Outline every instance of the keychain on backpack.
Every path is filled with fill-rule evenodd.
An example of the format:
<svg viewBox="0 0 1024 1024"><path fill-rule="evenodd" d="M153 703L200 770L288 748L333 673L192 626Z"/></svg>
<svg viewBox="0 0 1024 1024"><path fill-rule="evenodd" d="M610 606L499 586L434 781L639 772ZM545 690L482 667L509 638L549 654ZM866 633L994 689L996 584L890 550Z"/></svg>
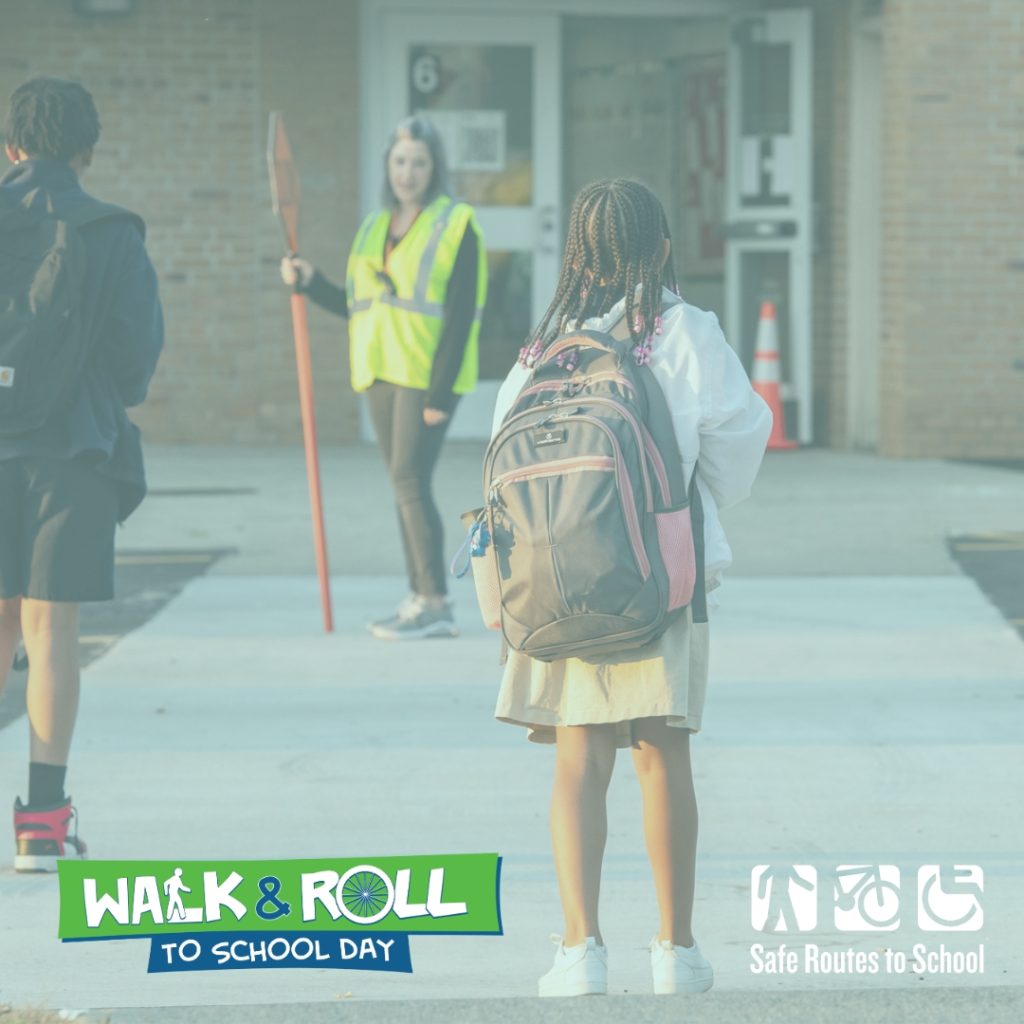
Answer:
<svg viewBox="0 0 1024 1024"><path fill-rule="evenodd" d="M471 526L463 543L455 554L449 567L450 573L456 578L461 579L467 574L471 566L471 559L485 556L491 540L485 519L485 511L481 510L480 514ZM457 569L458 562L465 554L465 562L461 569Z"/></svg>

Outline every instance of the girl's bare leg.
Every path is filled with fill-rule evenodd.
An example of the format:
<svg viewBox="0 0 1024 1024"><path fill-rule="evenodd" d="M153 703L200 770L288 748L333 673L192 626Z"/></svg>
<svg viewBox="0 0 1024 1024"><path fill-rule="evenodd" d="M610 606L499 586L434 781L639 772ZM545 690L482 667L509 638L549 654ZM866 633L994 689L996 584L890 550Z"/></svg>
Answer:
<svg viewBox="0 0 1024 1024"><path fill-rule="evenodd" d="M606 796L616 754L614 725L557 727L556 766L550 818L555 867L565 921L564 946L575 946L592 936L603 945L598 920L598 908L602 862L607 834Z"/></svg>
<svg viewBox="0 0 1024 1024"><path fill-rule="evenodd" d="M653 874L660 916L659 938L684 947L692 947L694 941L691 928L694 894L698 815L691 771L688 730L668 726L664 718L649 718L634 722L633 757L642 792L645 839Z"/></svg>

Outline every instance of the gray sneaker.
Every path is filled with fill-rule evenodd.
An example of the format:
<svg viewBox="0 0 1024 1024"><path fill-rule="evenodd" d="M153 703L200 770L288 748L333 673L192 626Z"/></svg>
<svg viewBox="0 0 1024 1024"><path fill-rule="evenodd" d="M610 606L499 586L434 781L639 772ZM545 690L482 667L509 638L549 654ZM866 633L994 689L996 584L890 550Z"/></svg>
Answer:
<svg viewBox="0 0 1024 1024"><path fill-rule="evenodd" d="M372 631L379 627L393 627L404 618L417 614L420 608L420 600L417 594L410 591L391 614L381 619L373 621L366 627Z"/></svg>
<svg viewBox="0 0 1024 1024"><path fill-rule="evenodd" d="M388 640L401 640L440 637L455 637L459 635L453 617L452 605L448 600L441 607L429 607L420 596L402 603L393 619L372 624L370 628L372 635L379 639Z"/></svg>

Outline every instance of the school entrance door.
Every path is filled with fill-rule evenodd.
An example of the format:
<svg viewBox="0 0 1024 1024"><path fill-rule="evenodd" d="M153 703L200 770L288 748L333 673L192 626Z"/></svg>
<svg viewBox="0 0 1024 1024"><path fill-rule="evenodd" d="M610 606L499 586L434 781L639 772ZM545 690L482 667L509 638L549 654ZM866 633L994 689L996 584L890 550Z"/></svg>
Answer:
<svg viewBox="0 0 1024 1024"><path fill-rule="evenodd" d="M488 438L497 389L552 294L561 255L561 159L560 18L554 14L420 14L369 8L365 53L383 54L384 63L365 79L369 118L363 162L363 206L370 210L378 201L384 149L391 129L402 117L421 112L432 118L444 139L455 196L472 204L484 233L489 265L489 292L480 334L480 386L461 401L448 436L462 438Z"/></svg>
<svg viewBox="0 0 1024 1024"><path fill-rule="evenodd" d="M638 0L631 19L609 16L613 2L554 0L545 13L513 14L506 5L460 2L458 12L425 2L414 11L398 9L399 0L367 0L364 6L362 53L369 55L362 90L363 116L362 205L365 212L378 204L383 152L390 129L400 118L421 110L434 120L446 141L456 194L474 204L486 238L491 287L481 333L481 386L461 401L451 436L487 438L497 388L554 291L563 240L563 213L577 187L594 178L624 174L648 181L664 200L673 231L683 296L716 312L747 370L751 372L760 303L770 298L778 312L784 398L789 432L805 443L812 441L812 13L807 9L753 10L748 0Z"/></svg>

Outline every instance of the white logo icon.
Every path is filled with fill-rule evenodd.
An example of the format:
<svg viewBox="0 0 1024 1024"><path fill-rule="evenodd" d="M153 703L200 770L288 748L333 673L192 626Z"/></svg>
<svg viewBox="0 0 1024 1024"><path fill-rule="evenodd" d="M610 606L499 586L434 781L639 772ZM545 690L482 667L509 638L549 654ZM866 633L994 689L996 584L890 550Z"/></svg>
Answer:
<svg viewBox="0 0 1024 1024"><path fill-rule="evenodd" d="M817 870L811 865L759 865L754 867L751 877L751 923L754 928L761 931L788 932L813 930L817 923Z"/></svg>
<svg viewBox="0 0 1024 1024"><path fill-rule="evenodd" d="M174 874L163 883L163 890L168 899L166 919L168 923L176 920L195 923L202 921L204 912L198 908L185 908L181 898L182 893L189 894L192 890L182 880L183 870L179 867L174 870Z"/></svg>
<svg viewBox="0 0 1024 1024"><path fill-rule="evenodd" d="M0 366L0 386L5 387L13 387L15 375L15 369L12 367Z"/></svg>
<svg viewBox="0 0 1024 1024"><path fill-rule="evenodd" d="M975 931L981 929L983 922L981 899L983 888L983 871L979 865L956 865L952 866L926 865L919 869L917 878L918 888L918 925L922 930L939 931Z"/></svg>
<svg viewBox="0 0 1024 1024"><path fill-rule="evenodd" d="M834 880L834 922L836 928L846 931L891 931L899 927L900 893L900 871L896 865L840 865L836 868Z"/></svg>

